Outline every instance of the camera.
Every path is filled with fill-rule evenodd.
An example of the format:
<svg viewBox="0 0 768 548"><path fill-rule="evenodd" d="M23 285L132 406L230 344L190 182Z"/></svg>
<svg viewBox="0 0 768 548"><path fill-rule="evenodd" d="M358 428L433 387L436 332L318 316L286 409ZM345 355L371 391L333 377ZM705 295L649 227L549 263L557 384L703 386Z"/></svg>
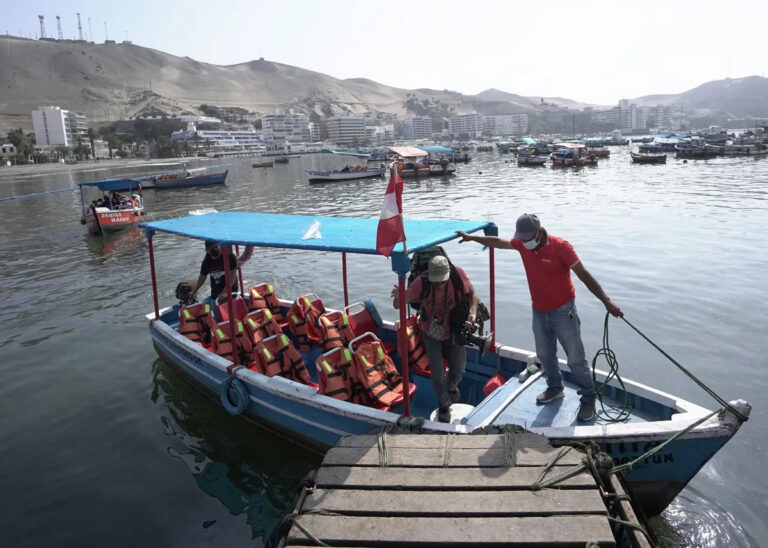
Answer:
<svg viewBox="0 0 768 548"><path fill-rule="evenodd" d="M456 337L456 342L462 344L470 344L478 347L480 358L490 349L493 337L493 333L489 333L485 336L476 334L476 331L482 331L482 323L479 324L476 322L469 327L463 326L461 332Z"/></svg>

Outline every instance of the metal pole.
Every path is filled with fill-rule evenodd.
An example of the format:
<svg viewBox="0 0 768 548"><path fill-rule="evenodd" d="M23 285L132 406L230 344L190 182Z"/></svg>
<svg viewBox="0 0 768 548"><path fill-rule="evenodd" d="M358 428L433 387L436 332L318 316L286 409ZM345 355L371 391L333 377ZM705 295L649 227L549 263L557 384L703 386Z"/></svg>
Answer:
<svg viewBox="0 0 768 548"><path fill-rule="evenodd" d="M245 295L244 290L244 284L241 265L238 263L237 269L238 271L240 292L243 297ZM239 256L239 247L237 244L235 247L235 252L236 256Z"/></svg>
<svg viewBox="0 0 768 548"><path fill-rule="evenodd" d="M154 315L155 315L154 319L159 319L159 307L158 300L156 276L154 260L153 243L153 236L150 232L147 236L148 236L148 245L150 265L152 289L153 293Z"/></svg>
<svg viewBox="0 0 768 548"><path fill-rule="evenodd" d="M496 333L495 310L495 259L494 248L489 246L490 272L490 317L492 337L490 352L496 352Z"/></svg>
<svg viewBox="0 0 768 548"><path fill-rule="evenodd" d="M231 281L229 262L229 258L231 251L231 246L221 246L225 277L226 291L228 302L228 307L230 335L230 339L232 346L232 366L228 367L228 374L238 365L238 355L236 339L236 319L234 316L234 307L230 279Z"/></svg>
<svg viewBox="0 0 768 548"><path fill-rule="evenodd" d="M349 306L348 292L347 277L347 269L346 252L342 252L342 265L343 281L344 303L345 307Z"/></svg>
<svg viewBox="0 0 768 548"><path fill-rule="evenodd" d="M404 392L403 414L407 417L411 417L410 408L410 375L407 346L406 305L405 273L398 273L398 288L399 310L400 321L398 331L398 348L401 349L400 353ZM404 239L403 244L403 250L406 257L408 256L406 241Z"/></svg>

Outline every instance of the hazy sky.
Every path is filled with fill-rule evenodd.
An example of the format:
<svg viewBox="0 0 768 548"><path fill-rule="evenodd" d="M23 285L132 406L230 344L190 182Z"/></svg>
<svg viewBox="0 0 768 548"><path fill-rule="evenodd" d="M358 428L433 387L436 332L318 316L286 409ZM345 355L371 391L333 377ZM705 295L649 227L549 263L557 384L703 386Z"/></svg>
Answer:
<svg viewBox="0 0 768 548"><path fill-rule="evenodd" d="M591 103L613 104L620 99L658 93L679 93L711 80L764 74L768 66L765 44L768 25L768 0L712 1L708 0L562 1L464 0L420 1L288 0L250 1L240 0L66 1L4 0L0 9L0 32L29 37L39 33L38 13L45 16L47 36L57 37L56 15L61 16L64 38L77 37L76 12L80 11L84 33L91 39L88 18L95 42L104 42L106 21L110 40L128 39L139 45L205 62L224 65L242 63L259 57L324 73L339 78L365 77L394 87L449 89L472 95L489 88L525 95L558 96Z"/></svg>

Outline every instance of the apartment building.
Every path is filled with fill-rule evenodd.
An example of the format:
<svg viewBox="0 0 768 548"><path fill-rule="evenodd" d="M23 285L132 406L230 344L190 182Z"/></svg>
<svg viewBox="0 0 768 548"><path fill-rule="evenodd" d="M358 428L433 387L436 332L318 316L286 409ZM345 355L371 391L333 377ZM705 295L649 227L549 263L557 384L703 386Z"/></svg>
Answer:
<svg viewBox="0 0 768 548"><path fill-rule="evenodd" d="M363 116L334 116L328 118L326 121L329 140L339 145L347 145L362 144L366 139L365 122Z"/></svg>
<svg viewBox="0 0 768 548"><path fill-rule="evenodd" d="M42 106L31 112L34 132L37 145L48 146L56 146L60 145L71 146L77 145L79 138L85 145L88 141L87 132L88 131L87 118L85 114L62 109L57 106Z"/></svg>
<svg viewBox="0 0 768 548"><path fill-rule="evenodd" d="M449 119L449 133L455 137L466 136L473 139L478 138L482 135L483 127L483 116L477 113L471 113L469 114L462 114L454 116Z"/></svg>
<svg viewBox="0 0 768 548"><path fill-rule="evenodd" d="M528 132L528 118L527 114L517 114L513 115L506 115L484 116L483 131L486 135L493 136L522 136Z"/></svg>
<svg viewBox="0 0 768 548"><path fill-rule="evenodd" d="M264 141L268 143L306 142L311 140L310 122L307 115L302 113L295 113L291 112L286 114L272 114L262 117L262 129Z"/></svg>

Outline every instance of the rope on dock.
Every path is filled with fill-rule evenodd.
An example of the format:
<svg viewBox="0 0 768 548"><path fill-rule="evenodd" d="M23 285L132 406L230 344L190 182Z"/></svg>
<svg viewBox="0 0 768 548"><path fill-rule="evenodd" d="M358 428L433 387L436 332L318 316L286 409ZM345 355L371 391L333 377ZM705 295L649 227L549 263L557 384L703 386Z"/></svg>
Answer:
<svg viewBox="0 0 768 548"><path fill-rule="evenodd" d="M379 466L384 468L388 466L388 453L386 441L386 436L395 429L396 425L394 424L387 424L380 429L377 434L377 444L378 450Z"/></svg>

